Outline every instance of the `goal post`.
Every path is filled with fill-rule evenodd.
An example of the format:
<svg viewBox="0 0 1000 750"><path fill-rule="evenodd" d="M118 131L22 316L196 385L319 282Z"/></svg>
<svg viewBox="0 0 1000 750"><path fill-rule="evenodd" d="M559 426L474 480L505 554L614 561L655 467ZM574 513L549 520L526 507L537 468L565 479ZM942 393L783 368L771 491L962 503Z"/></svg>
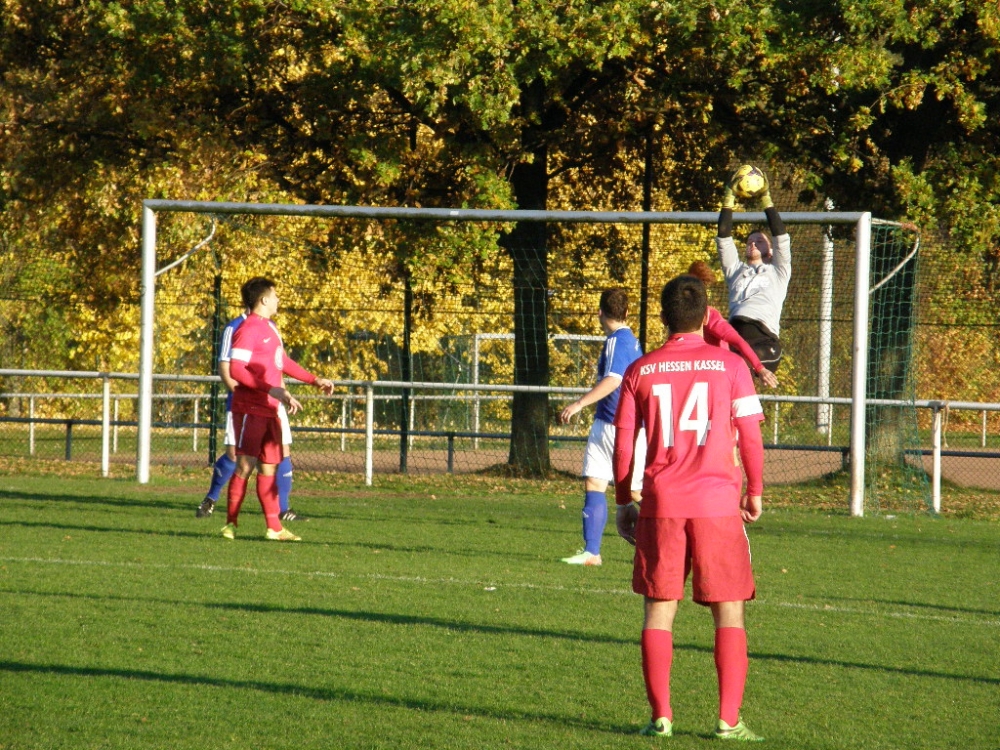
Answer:
<svg viewBox="0 0 1000 750"><path fill-rule="evenodd" d="M168 264L158 271L157 246L157 218L159 214L188 213L222 217L238 215L350 220L428 222L473 222L512 225L523 222L543 222L555 225L641 225L643 230L656 225L697 225L713 228L718 218L717 212L664 212L534 211L469 209L439 209L250 203L150 199L143 202L142 221L142 243L139 386L137 413L138 423L136 473L138 483L147 483L150 478L155 328L155 299L158 273L169 270ZM851 345L850 468L851 475L850 508L852 515L862 515L864 511L866 434L866 374L868 367L868 281L872 218L869 212L782 212L785 225L854 228L854 260L853 341ZM734 225L767 224L763 212L734 213ZM793 279L798 270L794 265L799 249L793 244ZM816 305L822 304L821 294L817 291ZM654 296L658 290L643 290ZM817 421L814 407L813 426Z"/></svg>

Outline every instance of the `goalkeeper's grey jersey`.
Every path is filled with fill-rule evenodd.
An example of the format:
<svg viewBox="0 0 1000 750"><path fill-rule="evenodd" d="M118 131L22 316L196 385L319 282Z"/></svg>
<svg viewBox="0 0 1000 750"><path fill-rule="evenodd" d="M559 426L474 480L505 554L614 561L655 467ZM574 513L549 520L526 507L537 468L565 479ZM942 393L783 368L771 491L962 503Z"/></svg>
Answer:
<svg viewBox="0 0 1000 750"><path fill-rule="evenodd" d="M754 267L741 260L740 253L732 237L716 237L716 243L729 294L729 317L739 316L759 321L776 337L780 335L780 318L791 274L790 238L788 234L774 236L773 258L771 262Z"/></svg>

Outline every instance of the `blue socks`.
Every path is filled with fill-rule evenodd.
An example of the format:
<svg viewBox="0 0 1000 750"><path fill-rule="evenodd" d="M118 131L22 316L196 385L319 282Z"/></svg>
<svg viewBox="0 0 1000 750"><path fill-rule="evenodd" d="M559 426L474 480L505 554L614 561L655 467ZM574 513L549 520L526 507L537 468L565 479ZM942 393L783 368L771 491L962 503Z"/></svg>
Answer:
<svg viewBox="0 0 1000 750"><path fill-rule="evenodd" d="M222 488L226 486L236 469L236 461L229 457L228 453L224 453L218 457L214 465L212 479L209 490L206 496L217 502Z"/></svg>
<svg viewBox="0 0 1000 750"><path fill-rule="evenodd" d="M606 496L604 492L589 491L585 493L585 501L582 513L583 529L583 535L586 551L595 555L600 555L601 542L608 515Z"/></svg>
<svg viewBox="0 0 1000 750"><path fill-rule="evenodd" d="M276 482L279 500L280 512L283 513L289 509L289 498L292 486L292 475L293 471L291 457L289 456L282 459L277 468L276 475Z"/></svg>

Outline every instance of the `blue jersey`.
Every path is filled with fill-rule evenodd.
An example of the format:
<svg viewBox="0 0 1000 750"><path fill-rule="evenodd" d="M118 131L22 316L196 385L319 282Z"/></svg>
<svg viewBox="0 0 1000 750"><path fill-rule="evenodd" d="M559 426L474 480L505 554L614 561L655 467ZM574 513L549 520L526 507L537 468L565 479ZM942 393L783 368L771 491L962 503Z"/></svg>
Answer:
<svg viewBox="0 0 1000 750"><path fill-rule="evenodd" d="M607 337L598 361L597 383L610 375L616 375L621 379L629 365L643 355L638 341L629 327L622 327L613 332ZM595 418L606 422L613 423L617 409L620 391L620 387L599 401L596 406Z"/></svg>
<svg viewBox="0 0 1000 750"><path fill-rule="evenodd" d="M218 362L229 362L231 358L233 337L236 331L246 319L247 315L244 313L239 316L228 323L224 329L220 339L219 353ZM226 407L227 411L231 410L233 395L231 391L227 394Z"/></svg>

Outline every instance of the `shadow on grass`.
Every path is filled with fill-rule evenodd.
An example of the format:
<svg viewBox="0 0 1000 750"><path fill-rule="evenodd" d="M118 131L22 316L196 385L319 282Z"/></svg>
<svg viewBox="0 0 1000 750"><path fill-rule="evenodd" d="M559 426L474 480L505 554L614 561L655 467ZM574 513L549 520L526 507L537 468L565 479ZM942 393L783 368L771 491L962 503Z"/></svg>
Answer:
<svg viewBox="0 0 1000 750"><path fill-rule="evenodd" d="M66 532L73 532L77 533L86 532L141 535L147 537L192 538L192 539L221 536L215 528L209 535L204 531L185 531L167 528L128 528L120 526L104 526L64 523L16 521L4 521L4 528L10 528L16 526L29 529L51 529ZM262 532L260 536L260 541L265 541Z"/></svg>
<svg viewBox="0 0 1000 750"><path fill-rule="evenodd" d="M842 597L824 595L822 599L837 601L892 606L902 606L929 610L946 614L962 614L983 615L1000 617L1000 610L942 605L925 602L920 602L897 600L891 600L849 597Z"/></svg>
<svg viewBox="0 0 1000 750"><path fill-rule="evenodd" d="M497 710L445 702L404 698L338 688L317 688L294 683L284 683L250 680L234 680L191 674L173 674L148 670L121 669L0 661L0 672L14 674L39 674L87 678L110 678L242 690L251 690L264 693L308 698L319 701L369 704L374 707L407 709L416 711L454 714L460 718L472 715L491 720L509 721L550 722L561 727L570 726L581 730L602 732L609 734L636 734L635 725L616 726L601 722L589 721L572 715L512 710Z"/></svg>
<svg viewBox="0 0 1000 750"><path fill-rule="evenodd" d="M776 538L786 537L797 538L826 538L852 542L878 543L888 541L922 546L935 546L949 549L956 548L965 551L971 547L995 550L997 542L995 537L984 536L980 539L971 539L967 536L956 537L946 536L948 520L927 518L927 526L922 528L898 528L890 526L880 529L868 525L865 519L844 518L842 523L819 529L812 527L794 527L781 523L767 524L770 519L764 516L750 531L752 541L754 536ZM890 525L891 520L877 520Z"/></svg>
<svg viewBox="0 0 1000 750"><path fill-rule="evenodd" d="M505 514L505 509L500 508L473 516L445 515L452 512L447 505L439 501L430 501L425 506L415 505L408 518L398 506L391 508L395 519L406 519L410 526L425 525L445 527L479 528L484 526L533 534L549 535L565 529L560 518L547 519L547 524L536 519L529 522L518 519L510 519ZM140 496L118 497L95 495L0 490L0 501L20 502L57 503L63 502L131 510L157 510L190 511L191 517L205 495L195 492L182 502L167 497L159 498L144 493ZM348 523L372 520L357 513L348 513L322 509L324 503L336 503L336 497L319 500L311 498L304 520L329 520ZM252 486L245 501L258 508ZM224 514L226 502L224 496L215 507ZM292 500L295 509L299 507L294 496ZM373 512L371 517L378 518L378 514Z"/></svg>
<svg viewBox="0 0 1000 750"><path fill-rule="evenodd" d="M254 603L199 603L187 601L134 597L4 590L7 594L152 603L170 606L202 606L206 608L264 614L291 614L342 619L372 624L412 626L416 625L442 629L452 632L470 633L491 636L508 635L536 638L560 639L606 645L636 646L638 637L625 637L507 626L480 624L447 619L388 612L354 611L312 607L293 607ZM881 673L991 685L1000 685L1000 677L955 674L925 669L903 668L880 664L752 651L749 655L752 661L800 664L810 666L860 670ZM713 654L713 647L689 644L675 643L675 651ZM0 662L0 672L4 669L5 662Z"/></svg>
<svg viewBox="0 0 1000 750"><path fill-rule="evenodd" d="M310 539L308 521L297 521L288 524L288 528L305 537L296 546L320 545L324 547L348 550L362 550L401 554L440 555L462 558L498 557L507 560L519 560L532 562L548 560L535 553L517 552L499 548L491 550L482 548L450 546L444 543L438 545L414 544L395 544L387 542L349 541L338 541L330 538L330 527L325 528L324 533ZM87 532L138 535L144 537L186 538L197 539L221 539L221 529L225 521L225 514L221 513L219 517L194 521L196 528L189 530L168 527L132 528L124 526L105 526L88 524L17 520L4 522L5 528L19 527L27 529L51 529L66 533L80 533ZM273 546L273 541L265 539L264 522L258 508L242 512L236 535L236 543L257 542ZM549 562L559 560L554 554ZM567 544L565 550L571 549L572 544ZM312 528L321 529L319 524Z"/></svg>

